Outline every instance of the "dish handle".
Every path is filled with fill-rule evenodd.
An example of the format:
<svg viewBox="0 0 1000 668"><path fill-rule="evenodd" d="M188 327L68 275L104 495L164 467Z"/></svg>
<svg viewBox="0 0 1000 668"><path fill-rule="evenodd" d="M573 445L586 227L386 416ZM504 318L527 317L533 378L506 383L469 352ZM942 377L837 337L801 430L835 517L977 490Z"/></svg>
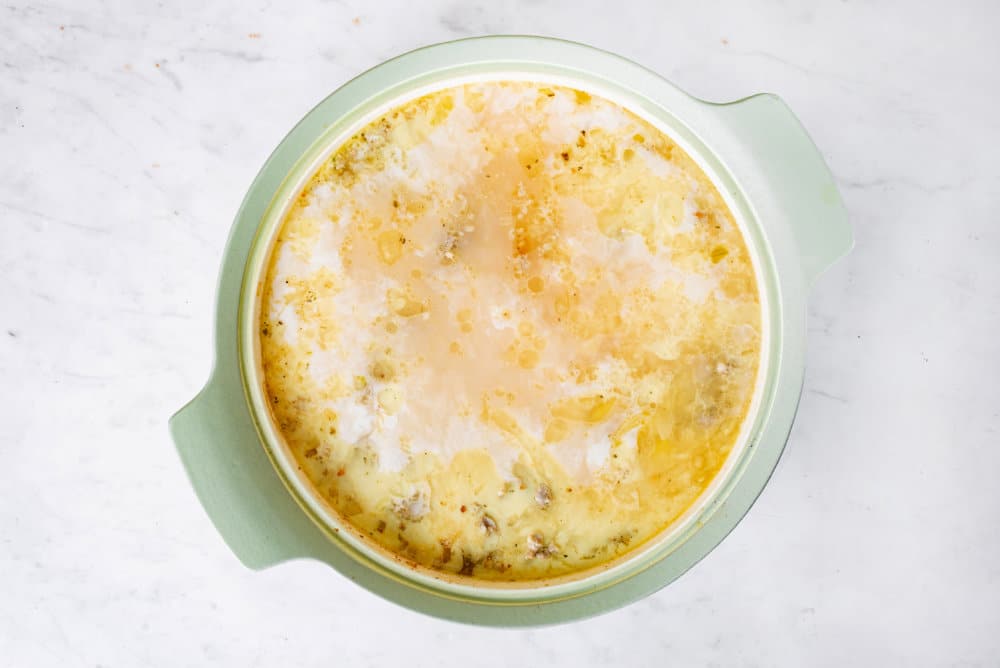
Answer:
<svg viewBox="0 0 1000 668"><path fill-rule="evenodd" d="M728 104L715 105L723 120L732 130L734 136L750 153L753 168L759 172L777 206L785 213L798 250L806 283L810 286L818 276L853 247L853 236L846 210L833 177L820 152L798 119L780 98L772 94L760 94ZM751 191L752 201L766 201L768 193Z"/></svg>
<svg viewBox="0 0 1000 668"><path fill-rule="evenodd" d="M238 381L228 383L216 370L203 390L170 419L169 428L187 474L203 507L229 547L244 565L253 569L261 569L298 557L321 557L329 551L329 543L297 505L285 488L261 446Z"/></svg>

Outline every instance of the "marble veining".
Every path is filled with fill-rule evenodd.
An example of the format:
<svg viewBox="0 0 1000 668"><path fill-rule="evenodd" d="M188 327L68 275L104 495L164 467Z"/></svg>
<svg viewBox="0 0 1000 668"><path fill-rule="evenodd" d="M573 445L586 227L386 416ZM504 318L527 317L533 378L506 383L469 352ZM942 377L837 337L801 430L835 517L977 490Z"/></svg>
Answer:
<svg viewBox="0 0 1000 668"><path fill-rule="evenodd" d="M994 665L1000 657L1000 542L993 531L1000 516L1000 389L1000 263L998 123L996 4L967 0L940 7L895 1L795 4L765 0L737 4L568 1L309 2L288 10L267 2L12 2L0 7L0 413L5 423L0 477L0 665L327 665L337 656L363 667L414 661L413 642L430 637L434 666L583 665ZM320 564L300 561L255 574L242 568L223 544L191 491L166 431L166 418L199 390L211 365L214 284L230 222L256 171L289 127L332 89L379 61L420 45L487 32L538 33L584 41L635 58L699 97L726 101L764 90L782 95L803 121L836 174L855 227L856 251L817 281L810 306L808 368L800 411L786 454L759 502L726 542L675 584L635 605L590 621L550 629L513 631L468 628L423 617L381 601Z"/></svg>

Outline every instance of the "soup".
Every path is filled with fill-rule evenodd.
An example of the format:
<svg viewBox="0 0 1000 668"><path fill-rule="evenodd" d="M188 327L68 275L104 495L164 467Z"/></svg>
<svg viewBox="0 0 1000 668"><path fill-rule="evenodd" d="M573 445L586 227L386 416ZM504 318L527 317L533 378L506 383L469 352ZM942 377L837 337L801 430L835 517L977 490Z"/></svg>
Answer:
<svg viewBox="0 0 1000 668"><path fill-rule="evenodd" d="M283 221L268 264L259 325L261 358L273 419L317 495L355 532L412 565L479 580L530 581L586 571L632 551L670 527L704 492L734 449L753 394L761 349L761 309L753 264L740 230L718 191L694 161L662 131L608 100L569 88L524 82L489 82L448 88L402 104L365 126L335 151L312 176Z"/></svg>

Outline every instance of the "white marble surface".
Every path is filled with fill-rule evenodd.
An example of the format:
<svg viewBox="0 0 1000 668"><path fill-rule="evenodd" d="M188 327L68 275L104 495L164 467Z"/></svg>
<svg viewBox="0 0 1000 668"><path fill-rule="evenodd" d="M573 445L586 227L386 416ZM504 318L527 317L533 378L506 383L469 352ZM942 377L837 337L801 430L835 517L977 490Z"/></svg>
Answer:
<svg viewBox="0 0 1000 668"><path fill-rule="evenodd" d="M5 427L0 444L0 666L547 665L982 666L1000 663L1000 262L1000 48L995 38L1000 12L996 3L804 2L695 3L574 1L272 2L17 2L0 7L0 413ZM296 563L257 573L246 571L228 552L194 497L166 432L166 418L195 393L209 372L216 271L231 219L254 174L287 129L321 98L354 74L390 56L430 42L493 31L542 33L585 41L633 57L699 96L725 101L763 90L781 94L806 124L837 176L856 228L857 250L817 284L811 308L808 370L801 410L786 455L758 504L724 544L680 581L639 604L585 623L532 631L484 630L436 621L384 603L317 563ZM413 651L429 636L426 656Z"/></svg>

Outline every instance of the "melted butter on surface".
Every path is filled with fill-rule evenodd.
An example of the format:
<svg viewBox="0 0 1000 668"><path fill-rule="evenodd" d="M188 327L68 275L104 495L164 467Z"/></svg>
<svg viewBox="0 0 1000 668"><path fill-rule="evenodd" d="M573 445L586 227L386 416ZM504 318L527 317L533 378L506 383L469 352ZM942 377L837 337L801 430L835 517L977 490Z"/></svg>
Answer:
<svg viewBox="0 0 1000 668"><path fill-rule="evenodd" d="M314 487L344 519L379 545L417 564L466 576L495 580L525 580L558 576L594 567L634 548L669 526L696 500L725 462L751 401L760 351L760 309L753 267L741 234L718 192L697 165L663 133L615 104L572 89L508 82L469 85L440 91L400 106L361 130L324 163L300 195L279 232L266 279L260 329L266 388L277 424Z"/></svg>

